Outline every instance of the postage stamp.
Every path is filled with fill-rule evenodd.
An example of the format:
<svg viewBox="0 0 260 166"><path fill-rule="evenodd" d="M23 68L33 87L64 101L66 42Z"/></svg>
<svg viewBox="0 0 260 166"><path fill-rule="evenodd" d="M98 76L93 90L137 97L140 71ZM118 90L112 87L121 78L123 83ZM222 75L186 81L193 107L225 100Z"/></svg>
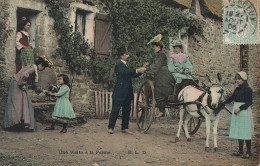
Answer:
<svg viewBox="0 0 260 166"><path fill-rule="evenodd" d="M259 44L260 37L259 26L259 0L224 0L222 1L223 11L223 36L224 44Z"/></svg>

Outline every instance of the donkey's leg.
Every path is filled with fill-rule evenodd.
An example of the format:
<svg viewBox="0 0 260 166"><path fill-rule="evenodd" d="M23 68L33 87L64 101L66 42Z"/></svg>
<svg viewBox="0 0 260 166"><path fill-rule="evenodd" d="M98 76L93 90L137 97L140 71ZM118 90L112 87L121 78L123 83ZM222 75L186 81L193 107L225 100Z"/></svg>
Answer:
<svg viewBox="0 0 260 166"><path fill-rule="evenodd" d="M187 124L188 126L188 123L192 116L187 112L185 116L184 122L183 126L184 126L185 135L187 139L187 141L189 141L190 143L191 140L188 129Z"/></svg>
<svg viewBox="0 0 260 166"><path fill-rule="evenodd" d="M216 152L218 148L217 143L217 129L219 121L219 115L213 122L213 130L214 144L214 148L215 152Z"/></svg>
<svg viewBox="0 0 260 166"><path fill-rule="evenodd" d="M205 150L208 151L209 151L209 143L210 129L210 119L208 115L206 116L205 116L206 130L206 141Z"/></svg>
<svg viewBox="0 0 260 166"><path fill-rule="evenodd" d="M180 106L180 110L179 115L180 115L179 122L179 126L177 134L175 140L175 142L178 142L179 140L180 133L183 123L184 114L185 110L184 110L183 106Z"/></svg>

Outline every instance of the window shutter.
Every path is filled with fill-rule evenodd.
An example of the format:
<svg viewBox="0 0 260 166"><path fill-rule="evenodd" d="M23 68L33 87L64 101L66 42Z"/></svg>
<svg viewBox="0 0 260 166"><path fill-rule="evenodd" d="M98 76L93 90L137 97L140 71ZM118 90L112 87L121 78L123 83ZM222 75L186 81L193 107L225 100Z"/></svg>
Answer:
<svg viewBox="0 0 260 166"><path fill-rule="evenodd" d="M106 15L96 14L95 21L95 35L94 46L94 50L96 54L109 55L110 51L111 39L111 35L112 25L110 20L108 16Z"/></svg>

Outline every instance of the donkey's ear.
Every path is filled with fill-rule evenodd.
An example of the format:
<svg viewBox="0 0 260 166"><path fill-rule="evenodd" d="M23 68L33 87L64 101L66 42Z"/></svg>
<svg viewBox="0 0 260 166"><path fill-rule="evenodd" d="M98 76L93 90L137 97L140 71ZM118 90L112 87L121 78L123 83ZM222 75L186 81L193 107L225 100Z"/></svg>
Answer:
<svg viewBox="0 0 260 166"><path fill-rule="evenodd" d="M217 78L220 84L222 81L222 77L220 73L217 73Z"/></svg>
<svg viewBox="0 0 260 166"><path fill-rule="evenodd" d="M211 93L209 86L206 90L208 94L212 94Z"/></svg>
<svg viewBox="0 0 260 166"><path fill-rule="evenodd" d="M206 78L211 84L211 80L210 77L206 74Z"/></svg>

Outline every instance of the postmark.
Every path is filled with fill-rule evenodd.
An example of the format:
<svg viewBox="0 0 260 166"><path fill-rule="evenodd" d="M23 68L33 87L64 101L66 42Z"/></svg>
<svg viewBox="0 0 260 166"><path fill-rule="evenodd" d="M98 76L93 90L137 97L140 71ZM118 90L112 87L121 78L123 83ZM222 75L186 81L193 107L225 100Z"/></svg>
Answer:
<svg viewBox="0 0 260 166"><path fill-rule="evenodd" d="M223 36L224 44L259 44L259 25L258 0L223 0L223 31L224 29Z"/></svg>

